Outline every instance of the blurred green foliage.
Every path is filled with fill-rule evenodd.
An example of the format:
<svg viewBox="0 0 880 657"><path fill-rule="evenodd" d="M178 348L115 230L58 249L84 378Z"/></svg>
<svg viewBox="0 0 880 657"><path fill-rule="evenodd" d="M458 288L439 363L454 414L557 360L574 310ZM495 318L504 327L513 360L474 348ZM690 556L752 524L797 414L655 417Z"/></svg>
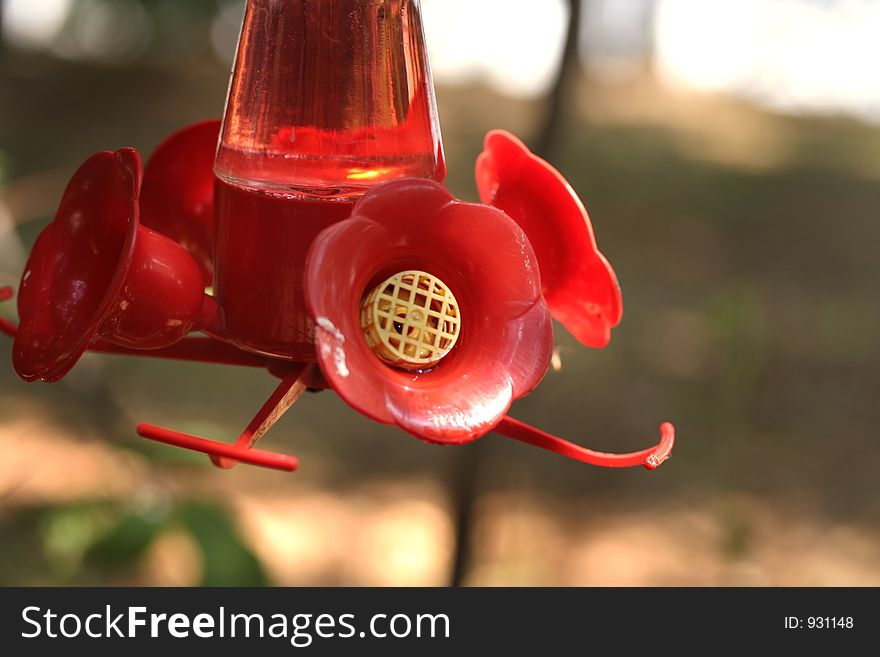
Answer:
<svg viewBox="0 0 880 657"><path fill-rule="evenodd" d="M198 550L198 574L192 585L215 586L262 586L268 583L266 573L223 507L206 501L183 499L170 504L166 502L140 503L135 509L129 504L101 500L77 502L52 506L23 508L14 513L0 516L0 540L6 558L0 560L0 581L3 585L40 584L45 585L138 583L137 575L151 546L166 532L182 532L190 537Z"/></svg>
<svg viewBox="0 0 880 657"><path fill-rule="evenodd" d="M224 510L208 503L196 501L187 501L179 507L180 521L192 535L201 551L203 568L200 583L204 586L261 586L267 584L267 577L260 563L243 541L241 537Z"/></svg>

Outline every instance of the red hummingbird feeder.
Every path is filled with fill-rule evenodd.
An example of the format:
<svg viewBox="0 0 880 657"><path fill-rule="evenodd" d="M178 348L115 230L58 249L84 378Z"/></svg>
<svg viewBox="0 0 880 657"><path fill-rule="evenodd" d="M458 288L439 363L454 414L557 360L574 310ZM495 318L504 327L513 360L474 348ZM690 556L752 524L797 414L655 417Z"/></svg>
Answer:
<svg viewBox="0 0 880 657"><path fill-rule="evenodd" d="M130 148L92 155L71 179L54 220L38 237L23 275L18 299L19 327L0 319L0 329L14 337L13 364L24 381L57 382L88 351L264 368L282 382L233 445L143 423L137 430L142 437L208 454L219 468L242 462L291 472L299 466L295 457L254 449L256 443L307 389L331 389L365 416L436 444L463 444L493 432L598 466L655 468L669 457L675 437L671 423L661 424L659 444L630 454L597 453L508 417L512 403L535 389L549 368L553 347L553 316L587 347L606 347L623 311L620 290L613 269L597 247L589 216L573 189L558 172L506 131L490 132L475 168L481 203L460 202L444 188L445 164L418 0L249 0L223 121L204 121L170 136L143 166L138 152ZM12 289L4 288L0 300L12 298Z"/></svg>

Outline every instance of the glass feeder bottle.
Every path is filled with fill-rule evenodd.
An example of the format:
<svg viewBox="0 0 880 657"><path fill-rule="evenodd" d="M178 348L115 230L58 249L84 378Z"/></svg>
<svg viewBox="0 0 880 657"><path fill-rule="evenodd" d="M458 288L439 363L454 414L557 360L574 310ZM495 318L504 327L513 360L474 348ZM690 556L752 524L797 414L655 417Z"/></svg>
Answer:
<svg viewBox="0 0 880 657"><path fill-rule="evenodd" d="M277 358L309 362L314 359L313 329L306 313L303 285L304 262L312 241L322 229L349 216L354 202L373 185L403 176L444 180L445 168L438 119L418 0L249 0L233 71L215 166L215 197L217 229L215 290L228 339L242 348Z"/></svg>

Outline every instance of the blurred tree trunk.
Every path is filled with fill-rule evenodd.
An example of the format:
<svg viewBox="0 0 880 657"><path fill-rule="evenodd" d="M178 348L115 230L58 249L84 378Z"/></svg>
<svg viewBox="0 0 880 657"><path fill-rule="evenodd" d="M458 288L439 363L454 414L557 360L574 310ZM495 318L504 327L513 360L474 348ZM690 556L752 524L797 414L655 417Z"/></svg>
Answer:
<svg viewBox="0 0 880 657"><path fill-rule="evenodd" d="M543 125L538 134L534 149L537 154L546 159L552 159L553 151L557 146L567 118L566 114L577 86L581 72L579 50L581 26L581 18L583 14L583 0L568 0L570 8L567 33L561 61L554 84L548 97L546 114Z"/></svg>
<svg viewBox="0 0 880 657"><path fill-rule="evenodd" d="M451 483L454 530L456 539L449 585L456 587L462 586L472 565L473 531L476 524L476 503L480 493L479 486L480 473L484 470L485 453L486 447L482 439L471 445L460 448L460 453L453 465L455 472Z"/></svg>
<svg viewBox="0 0 880 657"><path fill-rule="evenodd" d="M5 57L5 41L3 33L3 27L4 5L5 4L4 0L0 0L0 63L2 63Z"/></svg>
<svg viewBox="0 0 880 657"><path fill-rule="evenodd" d="M456 541L450 577L450 586L462 586L472 566L473 535L476 522L476 505L480 492L480 482L484 469L486 446L482 440L463 450L454 466L455 474L451 480L453 516ZM566 111L570 103L580 76L579 43L584 0L568 0L570 9L565 43L559 68L547 101L547 112L536 141L535 152L547 159L551 159L563 132Z"/></svg>

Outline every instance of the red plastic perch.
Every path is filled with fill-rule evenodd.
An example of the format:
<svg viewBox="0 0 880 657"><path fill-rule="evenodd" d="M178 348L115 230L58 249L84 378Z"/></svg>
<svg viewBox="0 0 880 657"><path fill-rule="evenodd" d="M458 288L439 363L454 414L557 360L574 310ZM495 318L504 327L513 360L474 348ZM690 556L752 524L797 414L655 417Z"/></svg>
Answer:
<svg viewBox="0 0 880 657"><path fill-rule="evenodd" d="M299 460L292 456L247 448L198 437L148 424L142 424L137 427L137 433L142 437L169 445L204 453L213 457L223 457L258 466L289 472L295 471L299 465Z"/></svg>
<svg viewBox="0 0 880 657"><path fill-rule="evenodd" d="M675 431L672 423L666 422L660 425L661 438L658 444L651 448L636 452L619 454L600 452L588 449L553 435L509 417L505 417L494 430L498 434L550 451L575 460L602 467L619 468L642 466L650 470L655 469L670 457L674 445Z"/></svg>
<svg viewBox="0 0 880 657"><path fill-rule="evenodd" d="M299 464L298 460L291 456L252 449L253 445L262 437L299 398L306 391L309 366L305 364L293 364L283 378L274 392L233 445L177 432L148 424L138 425L137 432L142 437L167 444L207 454L218 468L230 469L239 462L290 472L296 471Z"/></svg>

